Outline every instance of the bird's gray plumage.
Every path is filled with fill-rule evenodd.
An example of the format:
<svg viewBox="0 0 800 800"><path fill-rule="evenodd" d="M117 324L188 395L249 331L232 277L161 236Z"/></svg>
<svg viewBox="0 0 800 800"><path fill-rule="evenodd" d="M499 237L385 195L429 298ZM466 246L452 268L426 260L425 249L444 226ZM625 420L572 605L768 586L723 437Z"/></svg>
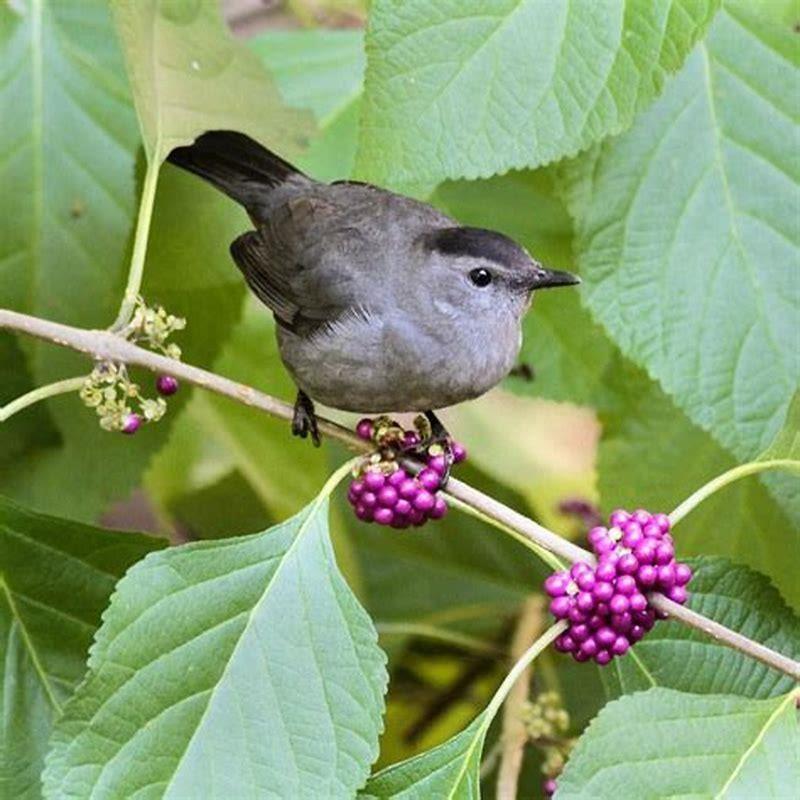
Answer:
<svg viewBox="0 0 800 800"><path fill-rule="evenodd" d="M326 405L356 412L430 410L477 397L502 380L516 362L521 340L521 319L529 305L531 289L546 276L565 274L545 272L524 250L502 234L465 228L430 205L369 185L351 182L322 184L306 176L240 133L213 132L203 135L194 145L174 151L169 160L211 181L246 207L256 228L236 238L230 250L252 291L274 312L281 358L301 390ZM492 284L479 289L469 276L478 267L491 271Z"/></svg>

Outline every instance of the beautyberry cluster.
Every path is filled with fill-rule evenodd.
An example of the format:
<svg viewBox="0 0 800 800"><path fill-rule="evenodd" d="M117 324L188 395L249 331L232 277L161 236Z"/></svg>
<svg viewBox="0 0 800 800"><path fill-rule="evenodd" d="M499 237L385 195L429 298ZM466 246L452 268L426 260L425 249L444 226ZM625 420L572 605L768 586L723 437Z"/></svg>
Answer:
<svg viewBox="0 0 800 800"><path fill-rule="evenodd" d="M448 458L444 447L439 443L424 447L425 433L423 421L416 421L420 430L405 430L390 418L380 417L375 420L365 418L358 422L356 429L359 436L376 444L379 450L361 464L349 487L347 497L357 517L363 521L400 529L422 525L430 519L440 519L447 513L447 505L443 497L437 493L443 485L448 468ZM426 466L416 475L407 471L398 461L399 455L412 455L425 461ZM459 444L452 441L449 445L452 463L458 463L466 459L466 450Z"/></svg>
<svg viewBox="0 0 800 800"><path fill-rule="evenodd" d="M616 656L621 656L653 627L658 614L649 604L646 593L657 590L681 605L687 598L686 584L691 580L692 572L688 565L676 561L669 519L665 514L653 514L641 509L630 513L621 509L612 512L609 527L598 526L591 529L587 538L599 560L595 568L583 562L575 563L569 571L554 573L545 580L545 590L551 598L550 610L556 618L569 621L569 628L554 642L557 650L571 654L576 661L592 660L601 665L607 664Z"/></svg>

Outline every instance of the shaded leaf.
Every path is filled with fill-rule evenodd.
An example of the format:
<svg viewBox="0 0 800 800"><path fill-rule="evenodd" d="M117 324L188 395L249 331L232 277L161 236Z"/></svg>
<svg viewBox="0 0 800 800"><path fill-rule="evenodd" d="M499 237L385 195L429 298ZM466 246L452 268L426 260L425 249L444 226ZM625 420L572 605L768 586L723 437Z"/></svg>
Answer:
<svg viewBox="0 0 800 800"><path fill-rule="evenodd" d="M664 689L652 689L609 702L582 736L558 781L558 798L608 798L631 797L644 798L690 796L785 798L793 797L800 782L800 758L794 693L763 701L722 695L700 696Z"/></svg>
<svg viewBox="0 0 800 800"><path fill-rule="evenodd" d="M752 16L744 4L729 3L716 19L709 34L659 100L623 136L606 142L571 169L573 209L577 219L577 252L588 305L623 351L656 378L695 424L707 430L742 461L754 457L775 436L800 378L800 351L795 345L800 316L798 238L795 208L800 174L792 143L797 137L796 68L800 60L795 34Z"/></svg>
<svg viewBox="0 0 800 800"><path fill-rule="evenodd" d="M375 0L371 7L366 43L368 58L357 173L380 184L437 183L444 179L485 177L514 168L538 166L578 152L596 140L627 128L636 113L659 93L667 73L676 70L708 24L719 3L677 0L646 4L609 0L599 3L554 3L541 0L507 0L489 5L478 0L449 0L435 4L416 0L400 4L387 0Z"/></svg>
<svg viewBox="0 0 800 800"><path fill-rule="evenodd" d="M659 623L635 649L636 661L630 655L614 661L610 667L601 673L606 683L614 687L614 693L628 693L654 685L699 694L733 694L760 699L781 695L791 690L794 684L790 678L680 623L667 620ZM793 659L800 657L800 621L765 577L745 567L733 564L726 559L707 557L690 561L695 572L690 587L688 607L724 625ZM641 671L643 665L654 684Z"/></svg>
<svg viewBox="0 0 800 800"><path fill-rule="evenodd" d="M148 160L159 164L175 146L191 143L203 131L220 129L241 131L271 147L276 146L289 155L304 145L310 131L307 117L284 106L276 89L256 57L227 31L217 3L161 3L156 0L112 0L115 22L124 51Z"/></svg>
<svg viewBox="0 0 800 800"><path fill-rule="evenodd" d="M44 778L47 797L128 796L143 792L174 797L218 795L236 797L274 795L283 797L350 796L363 782L376 755L387 675L374 627L338 573L328 537L326 492L292 519L259 535L190 544L153 556L138 564L118 586L91 653L89 676L66 707L54 733Z"/></svg>
<svg viewBox="0 0 800 800"><path fill-rule="evenodd" d="M60 519L34 514L0 496L0 660L4 666L2 681L2 727L0 731L0 795L20 800L40 797L40 777L46 748L53 722L84 673L88 647L117 579L138 559L165 544L161 540L136 534L105 531Z"/></svg>

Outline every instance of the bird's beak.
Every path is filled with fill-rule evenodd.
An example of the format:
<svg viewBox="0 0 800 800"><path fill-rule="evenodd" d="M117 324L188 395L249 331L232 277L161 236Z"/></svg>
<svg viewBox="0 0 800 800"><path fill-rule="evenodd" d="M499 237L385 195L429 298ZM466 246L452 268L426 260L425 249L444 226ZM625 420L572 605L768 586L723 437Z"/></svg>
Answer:
<svg viewBox="0 0 800 800"><path fill-rule="evenodd" d="M536 265L532 276L529 282L529 290L537 290L565 286L575 285L581 282L579 277L568 272L555 270L550 270L540 266Z"/></svg>

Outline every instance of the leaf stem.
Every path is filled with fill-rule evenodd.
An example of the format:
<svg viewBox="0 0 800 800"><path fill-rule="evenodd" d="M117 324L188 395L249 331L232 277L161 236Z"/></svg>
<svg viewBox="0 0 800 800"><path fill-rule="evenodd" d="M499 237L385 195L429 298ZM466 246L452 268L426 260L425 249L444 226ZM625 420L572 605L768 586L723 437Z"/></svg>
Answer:
<svg viewBox="0 0 800 800"><path fill-rule="evenodd" d="M562 620L553 625L528 648L514 665L495 693L492 699L484 711L486 718L485 724L487 728L491 722L519 677L538 656L544 650L569 626L566 621Z"/></svg>
<svg viewBox="0 0 800 800"><path fill-rule="evenodd" d="M669 516L672 526L676 525L701 503L706 499L724 487L735 481L747 476L768 470L779 469L800 473L800 461L789 459L777 459L773 460L749 462L732 468L709 481L676 507Z"/></svg>
<svg viewBox="0 0 800 800"><path fill-rule="evenodd" d="M14 330L82 352L94 359L118 361L143 367L156 373L165 372L194 385L204 388L287 421L293 418L293 406L245 385L183 362L174 360L140 347L109 331L81 329L0 308L0 327ZM596 561L592 554L482 492L451 477L444 490L447 495L463 502L506 528L570 562L581 561L592 564ZM800 679L800 664L707 618L656 594L650 596L652 605L687 625L704 632L736 650L796 679ZM322 433L343 442L356 452L367 452L372 448L351 430L330 420L319 419L319 428ZM330 479L323 491L336 479L329 491L343 478L349 468L347 464Z"/></svg>
<svg viewBox="0 0 800 800"><path fill-rule="evenodd" d="M124 329L130 320L140 291L143 275L159 172L159 166L157 162L149 160L146 168L140 201L135 235L127 283L123 297L117 317L110 329L116 332Z"/></svg>
<svg viewBox="0 0 800 800"><path fill-rule="evenodd" d="M4 406L0 407L0 422L4 422L16 413L36 403L51 397L80 390L85 382L85 376L81 376L62 380L38 387L16 398Z"/></svg>

